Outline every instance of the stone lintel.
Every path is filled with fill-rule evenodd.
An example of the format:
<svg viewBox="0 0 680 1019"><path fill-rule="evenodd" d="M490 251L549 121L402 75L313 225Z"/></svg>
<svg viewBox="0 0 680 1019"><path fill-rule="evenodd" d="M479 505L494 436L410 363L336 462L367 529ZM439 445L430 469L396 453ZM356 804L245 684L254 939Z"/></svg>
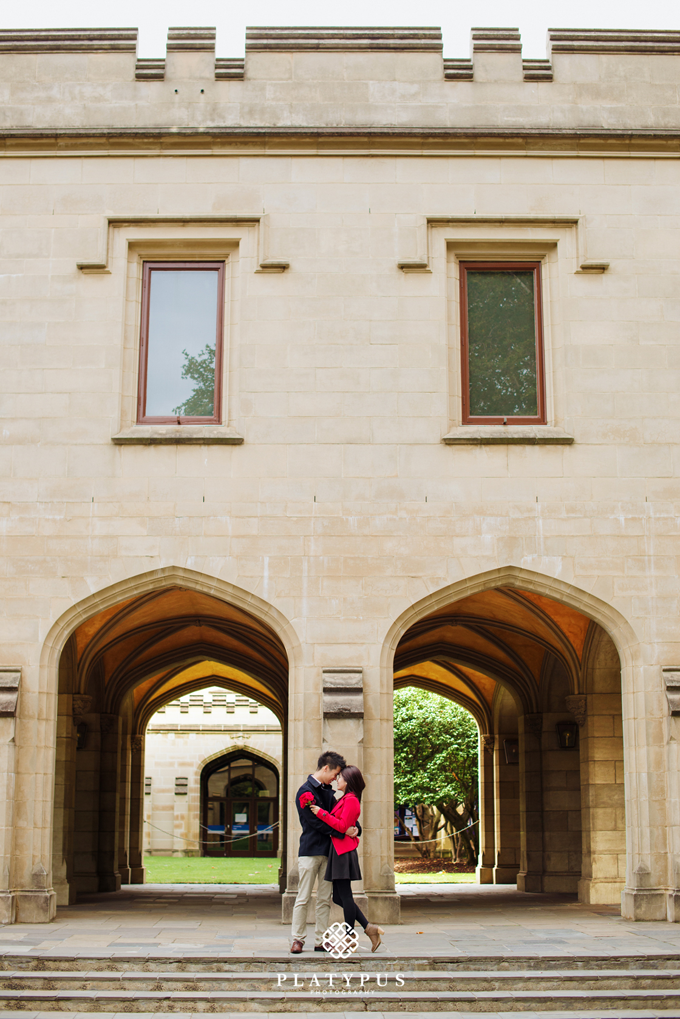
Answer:
<svg viewBox="0 0 680 1019"><path fill-rule="evenodd" d="M322 669L323 691L323 713L325 718L363 718L364 711L363 692L363 668L346 667Z"/></svg>
<svg viewBox="0 0 680 1019"><path fill-rule="evenodd" d="M214 51L216 42L216 29L212 27L170 27L168 31L167 44L167 52L191 50Z"/></svg>
<svg viewBox="0 0 680 1019"><path fill-rule="evenodd" d="M163 80L165 76L165 58L138 58L136 63L135 72L135 76L136 80ZM97 271L95 262L90 264L96 268L82 268L89 263L83 263L78 266L83 271ZM99 271L108 271L104 264Z"/></svg>
<svg viewBox="0 0 680 1019"><path fill-rule="evenodd" d="M599 29L548 29L548 51L554 53L601 53L680 54L680 30L621 30Z"/></svg>
<svg viewBox="0 0 680 1019"><path fill-rule="evenodd" d="M243 444L244 438L232 428L227 426L211 425L138 425L112 436L112 443L119 445L152 445L193 444L204 445L219 444L238 445Z"/></svg>
<svg viewBox="0 0 680 1019"><path fill-rule="evenodd" d="M463 425L452 428L441 440L446 445L507 445L511 444L526 445L569 445L574 443L574 437L559 428L545 425Z"/></svg>
<svg viewBox="0 0 680 1019"><path fill-rule="evenodd" d="M471 59L467 58L444 58L443 62L444 66L444 76L445 80L473 80L474 75L473 70L473 63Z"/></svg>
<svg viewBox="0 0 680 1019"><path fill-rule="evenodd" d="M0 669L0 716L7 717L14 717L16 714L21 676L21 667L6 667Z"/></svg>
<svg viewBox="0 0 680 1019"><path fill-rule="evenodd" d="M138 30L134 28L100 28L96 29L58 28L56 29L28 29L24 30L8 29L0 30L0 52L70 52L123 51L136 52Z"/></svg>
<svg viewBox="0 0 680 1019"><path fill-rule="evenodd" d="M471 32L471 41L473 53L478 52L522 52L521 36L518 28L490 28L472 27Z"/></svg>
<svg viewBox="0 0 680 1019"><path fill-rule="evenodd" d="M240 80L244 78L245 68L245 62L244 58L217 58L215 61L215 80Z"/></svg>
<svg viewBox="0 0 680 1019"><path fill-rule="evenodd" d="M680 716L680 666L672 667L662 667L662 673L664 681L669 710L670 715L674 717Z"/></svg>
<svg viewBox="0 0 680 1019"><path fill-rule="evenodd" d="M412 28L366 27L246 27L246 51L263 50L293 51L298 50L336 50L357 51L383 50L442 51L442 30L436 27Z"/></svg>

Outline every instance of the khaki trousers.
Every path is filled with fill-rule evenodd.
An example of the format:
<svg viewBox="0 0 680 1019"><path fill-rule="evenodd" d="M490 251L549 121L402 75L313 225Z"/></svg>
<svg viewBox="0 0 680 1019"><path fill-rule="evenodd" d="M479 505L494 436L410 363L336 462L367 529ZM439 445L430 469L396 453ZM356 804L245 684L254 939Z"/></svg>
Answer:
<svg viewBox="0 0 680 1019"><path fill-rule="evenodd" d="M329 925L332 891L332 883L325 880L324 875L328 860L328 856L301 856L298 858L299 884L298 891L293 911L292 926L292 941L297 940L304 944L307 930L308 909L315 882L317 880L315 945L321 945L323 936Z"/></svg>

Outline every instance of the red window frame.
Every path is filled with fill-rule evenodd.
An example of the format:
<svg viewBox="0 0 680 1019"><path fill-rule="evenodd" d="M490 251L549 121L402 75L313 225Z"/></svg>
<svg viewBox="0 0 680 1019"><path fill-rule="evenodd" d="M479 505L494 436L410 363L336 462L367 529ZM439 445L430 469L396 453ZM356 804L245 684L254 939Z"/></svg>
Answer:
<svg viewBox="0 0 680 1019"><path fill-rule="evenodd" d="M485 262L468 261L460 263L461 358L462 362L462 424L546 424L545 375L541 275L541 262ZM468 311L468 299L467 280L468 272L477 270L502 271L532 270L534 275L534 302L537 387L537 408L538 412L536 416L474 416L470 414Z"/></svg>
<svg viewBox="0 0 680 1019"><path fill-rule="evenodd" d="M156 262L143 262L138 394L137 409L137 423L142 424L221 424L223 339L225 274L225 262L168 261ZM152 271L176 271L179 270L202 271L218 271L216 330L214 413L211 417L183 416L146 416L146 400L148 369L148 346L150 303L150 285Z"/></svg>

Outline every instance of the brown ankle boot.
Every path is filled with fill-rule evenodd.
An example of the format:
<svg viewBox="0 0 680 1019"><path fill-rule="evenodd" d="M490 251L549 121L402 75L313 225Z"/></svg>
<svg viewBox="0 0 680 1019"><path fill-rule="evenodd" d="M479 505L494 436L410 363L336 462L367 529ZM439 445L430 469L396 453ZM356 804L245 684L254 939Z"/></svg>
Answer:
<svg viewBox="0 0 680 1019"><path fill-rule="evenodd" d="M381 935L385 934L384 930L377 925L370 922L365 929L365 933L370 939L372 946L371 951L375 952L381 943Z"/></svg>

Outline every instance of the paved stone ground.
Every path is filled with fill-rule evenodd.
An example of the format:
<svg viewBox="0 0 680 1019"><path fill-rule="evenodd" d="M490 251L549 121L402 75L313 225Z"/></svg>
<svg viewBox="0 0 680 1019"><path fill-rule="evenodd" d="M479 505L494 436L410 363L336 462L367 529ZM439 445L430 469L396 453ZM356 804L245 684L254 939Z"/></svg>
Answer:
<svg viewBox="0 0 680 1019"><path fill-rule="evenodd" d="M158 955L261 956L289 951L289 929L280 923L280 899L275 887L254 885L147 885L126 887L118 894L88 896L76 906L60 908L56 920L48 925L13 925L0 929L0 954L53 955L57 954L149 956ZM633 923L622 919L616 907L584 906L569 896L524 894L509 886L445 885L409 885L401 887L403 925L387 927L381 952L397 955L463 955L608 956L680 953L680 925L665 922ZM313 948L314 934L311 925L308 930L307 949ZM362 948L369 948L368 939L361 937Z"/></svg>

